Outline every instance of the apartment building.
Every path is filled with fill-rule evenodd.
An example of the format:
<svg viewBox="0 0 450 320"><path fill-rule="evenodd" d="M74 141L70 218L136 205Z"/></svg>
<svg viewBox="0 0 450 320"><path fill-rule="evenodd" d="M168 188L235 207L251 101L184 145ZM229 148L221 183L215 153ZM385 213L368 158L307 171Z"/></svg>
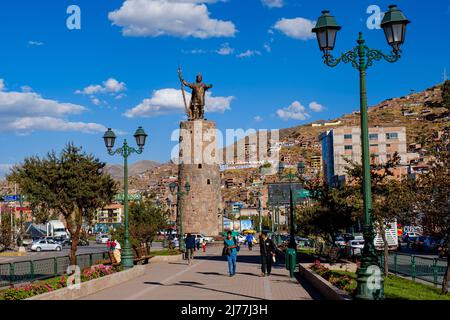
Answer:
<svg viewBox="0 0 450 320"><path fill-rule="evenodd" d="M323 133L320 136L322 147L323 172L329 185L335 185L345 181L345 167L348 165L345 159L349 159L361 164L362 151L361 144L361 133L359 127L339 127ZM407 174L407 168L408 160L406 140L406 127L374 127L369 129L369 151L372 164L381 164L386 163L396 151L401 159L400 164L404 165L395 169L394 174L397 178Z"/></svg>
<svg viewBox="0 0 450 320"><path fill-rule="evenodd" d="M123 220L122 218L123 214L123 206L120 204L110 204L101 209L97 210L96 221L94 221L98 224L121 224Z"/></svg>

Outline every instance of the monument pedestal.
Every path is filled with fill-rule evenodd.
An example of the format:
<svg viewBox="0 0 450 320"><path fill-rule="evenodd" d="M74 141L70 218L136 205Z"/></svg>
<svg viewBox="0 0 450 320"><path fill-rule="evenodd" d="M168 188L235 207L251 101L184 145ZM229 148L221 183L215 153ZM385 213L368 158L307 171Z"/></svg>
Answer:
<svg viewBox="0 0 450 320"><path fill-rule="evenodd" d="M179 175L179 185L184 191L184 187L188 182L190 186L190 193L180 198L180 210L182 213L183 233L202 233L209 236L214 236L219 234L219 214L221 214L221 188L217 144L216 125L214 121L200 120L180 122L180 152Z"/></svg>

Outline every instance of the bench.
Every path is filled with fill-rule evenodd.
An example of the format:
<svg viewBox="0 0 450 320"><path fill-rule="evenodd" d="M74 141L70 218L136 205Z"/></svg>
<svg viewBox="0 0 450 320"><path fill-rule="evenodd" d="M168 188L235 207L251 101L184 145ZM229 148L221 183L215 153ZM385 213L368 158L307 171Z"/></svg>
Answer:
<svg viewBox="0 0 450 320"><path fill-rule="evenodd" d="M152 255L148 255L146 252L145 248L141 248L135 248L136 256L134 259L134 264L137 265L148 264L150 259L151 257L152 259Z"/></svg>

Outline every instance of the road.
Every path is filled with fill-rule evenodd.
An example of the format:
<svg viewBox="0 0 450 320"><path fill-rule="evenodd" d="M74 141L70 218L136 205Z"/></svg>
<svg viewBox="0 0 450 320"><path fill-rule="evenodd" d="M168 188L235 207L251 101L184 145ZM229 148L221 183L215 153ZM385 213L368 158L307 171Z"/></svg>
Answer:
<svg viewBox="0 0 450 320"><path fill-rule="evenodd" d="M323 298L314 289L302 280L290 279L287 271L282 263L275 266L270 277L261 277L259 250L250 251L246 248L242 247L237 259L237 274L233 278L228 275L226 258L221 256L222 246L213 246L208 248L207 253L197 252L193 262L190 266L184 261L169 263L154 263L146 266L147 272L142 276L111 288L100 291L83 299L86 300L222 300L310 300Z"/></svg>
<svg viewBox="0 0 450 320"><path fill-rule="evenodd" d="M27 251L27 254L25 256L15 257L4 257L0 256L0 264L17 262L43 259L56 257L65 256L69 255L70 251L70 246L65 246L60 252L52 251L45 251L37 252ZM106 244L98 244L90 240L90 246L79 246L77 252L78 255L85 254L94 253L98 253L102 252L107 251ZM162 244L159 242L154 242L152 248L152 250L162 249Z"/></svg>

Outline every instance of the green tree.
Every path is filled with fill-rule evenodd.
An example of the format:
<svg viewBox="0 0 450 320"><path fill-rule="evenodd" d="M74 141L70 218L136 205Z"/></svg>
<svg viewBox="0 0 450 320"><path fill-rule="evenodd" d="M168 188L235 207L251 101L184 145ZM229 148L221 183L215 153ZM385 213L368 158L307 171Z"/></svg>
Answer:
<svg viewBox="0 0 450 320"><path fill-rule="evenodd" d="M430 161L430 170L419 177L418 182L420 191L417 195L419 209L422 214L420 220L426 234L437 237L443 240L442 248L447 249L444 255L447 259L447 267L442 284L442 293L448 293L448 283L450 271L450 259L448 250L450 241L450 147L450 131L446 130L439 138L434 141L433 146L430 150L435 159L434 161Z"/></svg>
<svg viewBox="0 0 450 320"><path fill-rule="evenodd" d="M9 248L12 244L11 237L12 239L11 219L11 215L10 208L6 206L6 211L2 211L0 219L1 219L0 232L0 252L5 250Z"/></svg>
<svg viewBox="0 0 450 320"><path fill-rule="evenodd" d="M143 248L149 255L151 246L159 230L167 227L168 211L161 207L155 205L150 198L145 200L131 203L129 210L129 226L130 238L133 249L135 250L136 256L139 256L139 249ZM118 241L123 243L124 237L124 231L123 227L119 227L113 235Z"/></svg>
<svg viewBox="0 0 450 320"><path fill-rule="evenodd" d="M388 274L388 263L389 245L386 234L386 230L395 219L410 223L414 222L416 217L415 204L416 199L415 186L414 182L406 179L398 180L394 178L394 168L399 166L401 159L398 153L394 153L393 157L385 163L371 165L372 210L371 215L375 227L375 231L380 235L383 240L384 246L383 250L385 263L384 268L386 277ZM358 208L362 208L363 201L362 186L362 166L355 162L349 160L346 169L348 179L345 187L352 196L354 200L360 204ZM361 220L362 217L362 210L358 210L358 215Z"/></svg>
<svg viewBox="0 0 450 320"><path fill-rule="evenodd" d="M46 221L53 214L61 215L64 219L72 240L71 250L69 258L72 265L76 265L76 258L77 246L83 221L91 221L97 209L112 201L117 191L115 182L110 176L104 172L105 163L101 162L92 155L87 154L70 142L58 155L53 151L43 158L35 156L26 158L23 163L14 167L7 180L18 183L23 193L27 195L33 211L33 215L42 221Z"/></svg>
<svg viewBox="0 0 450 320"><path fill-rule="evenodd" d="M333 246L336 234L340 232L348 229L354 225L356 221L356 212L360 211L361 204L355 200L355 196L351 189L343 187L330 188L327 184L312 180L306 183L305 188L310 191L312 203L314 204L310 207L306 207L296 210L296 220L303 234L308 235L314 235L321 236L327 242Z"/></svg>

